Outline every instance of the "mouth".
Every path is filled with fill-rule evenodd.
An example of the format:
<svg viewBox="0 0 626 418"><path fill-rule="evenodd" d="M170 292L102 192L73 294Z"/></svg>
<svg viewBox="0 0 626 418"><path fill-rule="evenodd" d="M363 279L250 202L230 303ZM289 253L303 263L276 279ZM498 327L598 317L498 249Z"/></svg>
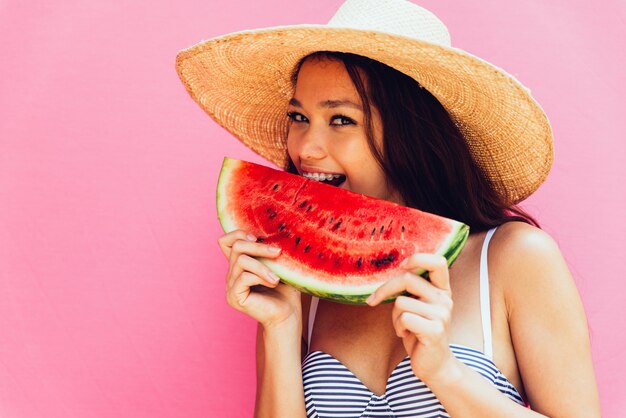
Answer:
<svg viewBox="0 0 626 418"><path fill-rule="evenodd" d="M346 175L338 173L331 173L309 172L303 172L302 176L308 179L331 185L336 187L339 186L346 181L347 178Z"/></svg>

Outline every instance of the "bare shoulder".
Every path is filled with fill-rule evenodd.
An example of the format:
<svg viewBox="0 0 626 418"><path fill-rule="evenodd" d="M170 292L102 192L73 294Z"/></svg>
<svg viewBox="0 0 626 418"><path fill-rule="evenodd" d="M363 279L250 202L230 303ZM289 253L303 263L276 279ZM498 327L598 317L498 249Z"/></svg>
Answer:
<svg viewBox="0 0 626 418"><path fill-rule="evenodd" d="M529 291L537 290L536 286L544 287L561 286L573 286L574 283L560 249L557 243L548 233L537 227L521 222L509 222L500 226L494 235L489 249L490 265L490 271L494 271L494 277L510 297L510 292L519 291L525 288Z"/></svg>
<svg viewBox="0 0 626 418"><path fill-rule="evenodd" d="M532 409L549 416L594 417L599 416L598 398L592 366L587 323L583 306L574 281L567 265L555 240L543 230L520 222L509 222L498 228L489 246L489 276L499 290L504 302L509 329L518 367Z"/></svg>
<svg viewBox="0 0 626 418"><path fill-rule="evenodd" d="M554 239L547 233L541 229L529 224L522 222L507 222L499 227L493 239L496 254L500 256L506 256L511 262L524 260L526 262L534 261L525 259L529 255L533 255L540 258L537 262L544 260L551 257L560 257L560 251Z"/></svg>
<svg viewBox="0 0 626 418"><path fill-rule="evenodd" d="M489 249L490 277L503 294L509 315L518 312L532 310L548 314L550 310L562 309L565 305L577 312L576 318L581 318L582 306L576 286L567 264L556 241L547 233L541 229L522 222L509 222L500 226L494 235Z"/></svg>

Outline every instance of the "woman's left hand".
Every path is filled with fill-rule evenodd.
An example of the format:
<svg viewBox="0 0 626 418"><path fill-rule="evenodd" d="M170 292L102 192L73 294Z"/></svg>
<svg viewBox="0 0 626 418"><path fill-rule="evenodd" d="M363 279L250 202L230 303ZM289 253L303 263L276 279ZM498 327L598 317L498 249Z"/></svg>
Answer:
<svg viewBox="0 0 626 418"><path fill-rule="evenodd" d="M447 262L443 256L419 253L404 260L401 266L406 272L399 276L388 281L379 287L366 301L370 306L374 306L388 298L406 291L414 297L402 296L397 297L392 313L392 320L397 336L402 338L403 344L411 359L412 370L424 383L452 376L458 364L448 345L448 334L453 304L452 300ZM430 282L411 272L423 268L429 272Z"/></svg>

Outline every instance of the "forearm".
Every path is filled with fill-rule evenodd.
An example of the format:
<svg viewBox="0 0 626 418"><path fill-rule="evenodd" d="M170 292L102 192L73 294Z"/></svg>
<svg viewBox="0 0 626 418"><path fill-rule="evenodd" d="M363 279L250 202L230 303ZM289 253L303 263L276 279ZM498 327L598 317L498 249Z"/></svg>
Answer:
<svg viewBox="0 0 626 418"><path fill-rule="evenodd" d="M284 324L271 330L267 330L259 326L257 333L257 390L255 414L255 418L281 418L286 417L291 418L306 417L301 366L301 329L299 324Z"/></svg>
<svg viewBox="0 0 626 418"><path fill-rule="evenodd" d="M445 373L445 378L426 382L451 417L476 418L505 417L518 418L546 417L513 401L502 393L482 376L461 362L456 361L455 366Z"/></svg>

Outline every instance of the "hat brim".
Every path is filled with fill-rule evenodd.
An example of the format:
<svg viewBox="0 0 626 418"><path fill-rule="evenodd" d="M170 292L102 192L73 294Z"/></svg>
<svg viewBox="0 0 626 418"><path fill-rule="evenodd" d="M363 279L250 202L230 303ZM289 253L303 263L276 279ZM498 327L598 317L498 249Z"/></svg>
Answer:
<svg viewBox="0 0 626 418"><path fill-rule="evenodd" d="M392 34L322 25L298 25L239 32L201 42L178 53L175 65L180 78L193 99L218 123L258 154L281 167L286 166L287 105L293 94L291 77L296 64L304 57L316 51L346 52L370 57L414 78L441 102L467 139L471 153L507 203L517 203L533 193L546 178L553 160L552 130L544 112L525 87L505 71L462 50Z"/></svg>

